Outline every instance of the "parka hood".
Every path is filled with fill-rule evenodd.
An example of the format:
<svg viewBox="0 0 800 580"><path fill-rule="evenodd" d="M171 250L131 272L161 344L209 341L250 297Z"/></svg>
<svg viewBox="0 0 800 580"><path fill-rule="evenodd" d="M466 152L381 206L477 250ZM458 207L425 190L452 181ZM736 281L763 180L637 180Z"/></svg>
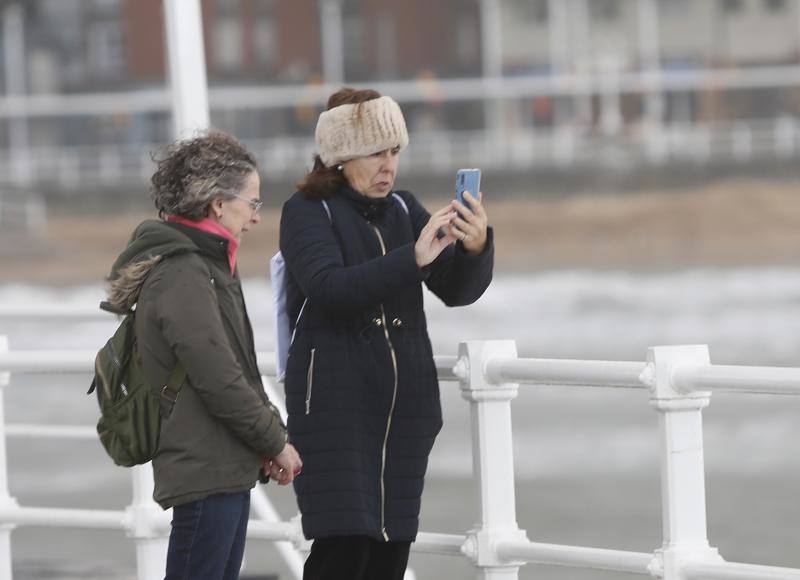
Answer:
<svg viewBox="0 0 800 580"><path fill-rule="evenodd" d="M135 229L126 247L115 261L107 278L108 287L107 300L101 304L101 308L120 314L128 313L137 301L143 282L156 264L163 258L185 252L195 252L199 250L195 243L187 236L165 222L157 220L146 220Z"/></svg>

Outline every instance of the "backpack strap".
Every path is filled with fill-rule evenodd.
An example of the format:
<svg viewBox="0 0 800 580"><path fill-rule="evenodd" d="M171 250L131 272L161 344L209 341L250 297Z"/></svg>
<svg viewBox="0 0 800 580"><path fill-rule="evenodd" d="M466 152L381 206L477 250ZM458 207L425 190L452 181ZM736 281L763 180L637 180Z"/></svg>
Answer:
<svg viewBox="0 0 800 580"><path fill-rule="evenodd" d="M299 322L308 301L308 298L305 298L302 305L297 317L296 318L294 327L289 344L291 345L294 341L295 335L297 330L297 326ZM325 210L332 225L332 216L331 211L327 202L325 199L320 199L321 202Z"/></svg>
<svg viewBox="0 0 800 580"><path fill-rule="evenodd" d="M404 210L406 214L410 215L410 212L407 204L403 198L397 192L393 192L392 195L400 204Z"/></svg>
<svg viewBox="0 0 800 580"><path fill-rule="evenodd" d="M170 405L174 405L177 400L178 395L182 387L186 377L186 373L185 369L180 361L178 361L175 366L166 384L162 388L160 392L161 397L170 403Z"/></svg>
<svg viewBox="0 0 800 580"><path fill-rule="evenodd" d="M326 200L322 199L320 200L328 216L330 222L332 223L332 217L331 212Z"/></svg>

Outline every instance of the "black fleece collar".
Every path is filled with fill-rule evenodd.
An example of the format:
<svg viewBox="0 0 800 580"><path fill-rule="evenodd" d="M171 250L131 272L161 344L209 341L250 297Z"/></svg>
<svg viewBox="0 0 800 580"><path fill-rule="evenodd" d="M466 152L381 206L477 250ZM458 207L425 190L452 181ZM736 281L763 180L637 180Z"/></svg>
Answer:
<svg viewBox="0 0 800 580"><path fill-rule="evenodd" d="M385 212L387 208L394 204L394 199L391 193L382 198L374 198L368 197L358 192L348 185L344 185L339 191L339 195L354 205L359 212L366 220L371 221L382 216Z"/></svg>

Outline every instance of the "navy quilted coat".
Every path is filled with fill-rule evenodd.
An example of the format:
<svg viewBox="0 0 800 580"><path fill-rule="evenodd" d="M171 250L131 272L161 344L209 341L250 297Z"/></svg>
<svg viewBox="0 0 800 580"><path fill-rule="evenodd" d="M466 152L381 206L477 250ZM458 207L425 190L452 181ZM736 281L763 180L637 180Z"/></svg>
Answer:
<svg viewBox="0 0 800 580"><path fill-rule="evenodd" d="M372 200L346 187L327 200L330 219L322 203L297 192L284 204L280 229L280 247L288 268L287 298L290 318L298 321L294 341L289 352L285 382L289 437L303 459L304 467L295 484L305 537L313 538L361 534L387 541L413 541L417 535L421 496L428 457L442 424L438 383L423 307L422 282L449 306L468 305L479 298L491 282L493 263L492 232L490 228L486 248L479 256L468 255L459 242L445 249L434 263L420 270L415 261L414 243L430 215L409 192L397 192L406 203L408 214L393 196Z"/></svg>

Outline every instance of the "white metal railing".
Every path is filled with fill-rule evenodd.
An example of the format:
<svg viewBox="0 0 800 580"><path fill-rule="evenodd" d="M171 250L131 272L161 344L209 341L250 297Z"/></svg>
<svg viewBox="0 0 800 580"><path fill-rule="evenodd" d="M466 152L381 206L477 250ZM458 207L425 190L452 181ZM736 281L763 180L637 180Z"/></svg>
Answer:
<svg viewBox="0 0 800 580"><path fill-rule="evenodd" d="M489 169L530 169L556 167L612 165L626 167L644 163L658 165L674 161L697 163L793 159L800 153L800 121L791 117L771 120L742 120L731 123L675 123L660 125L608 138L594 134L590 128L576 125L536 129L508 129L504 139L499 141L488 131L432 131L417 133L403 159L404 175L428 174L451 170L455 166L474 164ZM143 184L154 170L150 153L159 150L160 143L110 144L98 146L35 146L30 148L28 158L31 183L47 184L56 183L67 189L76 189L90 185ZM310 167L314 146L312 138L281 137L272 139L247 140L247 145L254 153L270 179L298 178ZM15 159L11 152L2 149L0 153L0 177L12 175ZM38 205L31 205L21 217L29 221L39 223L43 214Z"/></svg>
<svg viewBox="0 0 800 580"><path fill-rule="evenodd" d="M726 562L707 541L703 451L702 410L709 403L712 391L800 395L800 368L783 368L711 365L707 346L670 346L649 348L645 363L518 358L514 341L475 341L460 343L458 356L435 357L440 380L458 380L462 396L470 404L474 482L477 487L476 527L462 534L419 533L413 551L465 557L476 565L476 577L484 580L517 579L520 565L534 563L624 572L673 580L800 580L800 569ZM649 389L651 406L658 412L661 448L663 544L651 553L531 542L516 522L511 405L521 384ZM2 385L8 383L8 373L90 373L94 353L71 351L10 351L5 337L0 337L0 580L11 579L10 532L15 525L125 529L136 543L139 579L158 577L163 571L168 527L166 515L151 501L152 477L149 465L134 468L134 502L125 510L115 511L22 507L9 495L4 440L9 436L46 436L95 437L91 428L83 426L55 427L5 424L2 411ZM254 508L260 519L251 522L247 536L279 542L293 572L299 576L301 561L296 549L306 547L297 518L282 522L263 493L254 493ZM261 352L258 361L265 375L274 376L273 355ZM270 391L270 397L279 401L279 394Z"/></svg>
<svg viewBox="0 0 800 580"><path fill-rule="evenodd" d="M610 80L619 93L641 94L677 92L681 91L699 93L712 89L722 91L800 87L800 71L795 64L774 66L738 67L712 69L601 71L570 74L472 77L466 78L416 79L370 82L370 87L383 94L391 95L401 104L487 100L525 100L543 96L554 97L563 96L584 97L608 92ZM139 113L167 113L171 111L170 91L166 88L142 89L125 91L55 94L0 95L0 118L41 118ZM341 88L340 84L307 84L288 85L217 86L208 88L208 100L211 111L294 108L300 106L323 107L331 93Z"/></svg>

